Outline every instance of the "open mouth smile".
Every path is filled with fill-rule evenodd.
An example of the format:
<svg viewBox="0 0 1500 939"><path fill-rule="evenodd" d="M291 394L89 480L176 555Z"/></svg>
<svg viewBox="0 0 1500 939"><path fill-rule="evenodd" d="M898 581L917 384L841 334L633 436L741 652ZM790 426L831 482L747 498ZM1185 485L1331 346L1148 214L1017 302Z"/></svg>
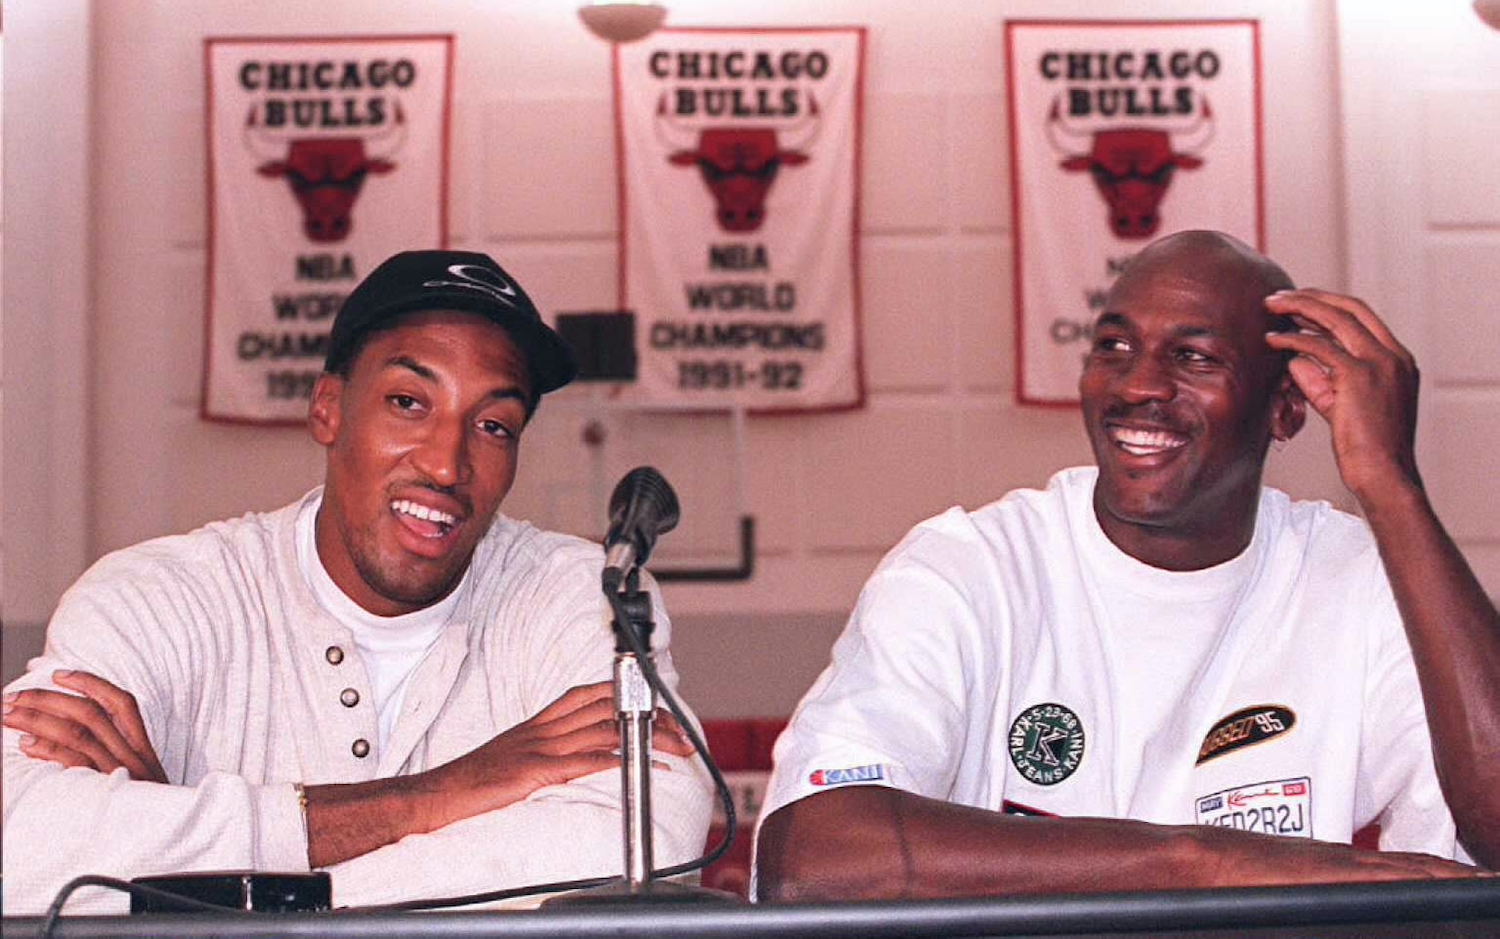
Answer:
<svg viewBox="0 0 1500 939"><path fill-rule="evenodd" d="M457 517L450 513L418 503L408 499L395 499L390 504L390 508L408 530L421 537L431 539L439 539L451 532L458 523Z"/></svg>
<svg viewBox="0 0 1500 939"><path fill-rule="evenodd" d="M1116 447L1134 456L1154 456L1177 450L1186 445L1190 439L1186 435L1164 430L1149 430L1111 425L1106 427L1106 432L1109 439Z"/></svg>

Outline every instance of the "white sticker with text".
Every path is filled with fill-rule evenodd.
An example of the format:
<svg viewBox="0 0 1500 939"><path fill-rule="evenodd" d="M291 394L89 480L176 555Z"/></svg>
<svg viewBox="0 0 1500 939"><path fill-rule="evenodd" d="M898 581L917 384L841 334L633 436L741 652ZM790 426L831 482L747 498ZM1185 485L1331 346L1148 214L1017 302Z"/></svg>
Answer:
<svg viewBox="0 0 1500 939"><path fill-rule="evenodd" d="M1236 828L1247 831L1312 838L1311 803L1311 785L1309 776L1289 779L1255 783L1225 790L1198 798L1195 804L1195 816L1197 824Z"/></svg>

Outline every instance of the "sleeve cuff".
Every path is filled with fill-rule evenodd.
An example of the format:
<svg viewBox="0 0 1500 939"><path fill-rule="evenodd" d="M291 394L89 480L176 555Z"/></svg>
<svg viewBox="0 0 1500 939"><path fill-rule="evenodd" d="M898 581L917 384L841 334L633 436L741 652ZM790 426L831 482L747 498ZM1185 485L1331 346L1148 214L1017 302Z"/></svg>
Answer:
<svg viewBox="0 0 1500 939"><path fill-rule="evenodd" d="M309 870L305 815L297 788L291 784L276 784L255 787L253 791L254 810L256 830L254 835L256 864L259 868L269 871L301 872Z"/></svg>

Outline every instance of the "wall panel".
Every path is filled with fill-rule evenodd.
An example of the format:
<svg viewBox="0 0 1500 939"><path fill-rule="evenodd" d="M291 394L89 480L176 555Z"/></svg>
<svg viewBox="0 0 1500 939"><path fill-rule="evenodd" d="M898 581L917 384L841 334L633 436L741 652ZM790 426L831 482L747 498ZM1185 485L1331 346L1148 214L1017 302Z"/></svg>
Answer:
<svg viewBox="0 0 1500 939"><path fill-rule="evenodd" d="M743 427L744 465L736 475L734 427L725 415L635 415L618 412L601 388L571 388L545 403L523 447L522 478L507 509L545 525L593 537L602 527L605 499L619 473L639 461L666 468L690 514L659 548L663 564L723 563L733 557L736 504L758 517L763 551L754 581L729 585L673 584L665 591L678 621L700 623L705 649L744 616L771 642L814 621L831 636L873 565L913 523L956 502L975 506L1089 457L1075 410L1019 409L1012 400L1013 340L1003 22L1006 17L1195 17L1204 11L1194 0L958 0L936 8L886 0L765 0L752 11L706 0L669 3L673 25L860 25L869 28L863 172L864 327L870 394L864 410L802 417L749 417ZM50 579L6 580L6 609L41 617L84 562L109 549L292 498L320 479L322 454L300 430L213 427L194 418L203 268L202 41L206 36L450 32L456 35L451 213L454 244L492 252L520 278L545 312L610 307L615 303L615 217L608 50L579 25L572 5L540 0L372 5L358 0L176 3L171 0L114 0L88 5L87 63L95 77L69 105L96 111L95 144L73 151L92 184L86 224L93 249L59 246L36 231L7 230L6 257L83 272L90 302L76 304L99 354L71 362L87 375L87 430L50 436L50 466L80 467L79 550L48 551L24 569L50 571ZM1343 287L1334 38L1329 0L1235 0L1215 7L1213 16L1261 18L1265 59L1268 245L1301 279ZM1281 479L1300 495L1341 498L1323 437L1296 443ZM11 469L18 392L6 373L6 507L45 496L56 477ZM7 263L6 357L49 354L41 336L10 330L13 263ZM749 701L745 675L728 656L704 689L724 688L725 700ZM14 186L45 187L49 178L33 165L18 182L7 164L7 210ZM590 420L607 430L602 447L583 442ZM1361 152L1348 171L1359 174L1375 153ZM24 530L43 531L44 519L27 515ZM72 385L48 394L65 404Z"/></svg>

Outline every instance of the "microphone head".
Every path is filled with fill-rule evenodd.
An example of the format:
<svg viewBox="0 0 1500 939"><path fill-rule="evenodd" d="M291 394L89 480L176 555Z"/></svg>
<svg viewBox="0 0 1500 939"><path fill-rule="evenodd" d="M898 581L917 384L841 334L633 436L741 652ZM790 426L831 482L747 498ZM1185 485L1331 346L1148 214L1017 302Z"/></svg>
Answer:
<svg viewBox="0 0 1500 939"><path fill-rule="evenodd" d="M616 487L610 499L610 530L607 542L628 538L634 544L637 563L645 564L657 537L673 529L680 519L680 507L674 491L659 471L652 467L642 466L632 470L624 476Z"/></svg>

